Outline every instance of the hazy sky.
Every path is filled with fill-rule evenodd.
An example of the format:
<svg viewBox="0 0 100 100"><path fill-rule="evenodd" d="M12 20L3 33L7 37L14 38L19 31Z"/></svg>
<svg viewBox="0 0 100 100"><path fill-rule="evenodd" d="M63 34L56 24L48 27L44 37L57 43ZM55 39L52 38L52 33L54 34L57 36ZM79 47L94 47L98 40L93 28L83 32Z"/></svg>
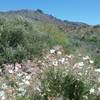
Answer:
<svg viewBox="0 0 100 100"><path fill-rule="evenodd" d="M0 0L0 11L16 10L19 9L41 9L46 13L51 14L58 18L66 20L74 21L78 21L85 22L89 24L100 24L100 0Z"/></svg>

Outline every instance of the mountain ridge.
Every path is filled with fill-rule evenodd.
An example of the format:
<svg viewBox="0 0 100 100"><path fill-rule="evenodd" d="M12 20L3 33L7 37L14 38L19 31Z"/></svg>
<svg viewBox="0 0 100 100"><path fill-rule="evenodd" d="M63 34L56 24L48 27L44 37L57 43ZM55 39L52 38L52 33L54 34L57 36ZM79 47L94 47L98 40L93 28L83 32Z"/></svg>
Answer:
<svg viewBox="0 0 100 100"><path fill-rule="evenodd" d="M22 10L18 10L6 11L0 11L0 13L4 13L13 14L19 14L19 15L23 13L32 14L34 15L34 13L38 13L43 14L48 17L52 19L58 20L63 22L67 24L81 25L89 25L86 23L82 22L78 22L66 20L63 20L51 15L52 14L47 14L43 12L43 11L39 9L35 10L29 9L20 9Z"/></svg>

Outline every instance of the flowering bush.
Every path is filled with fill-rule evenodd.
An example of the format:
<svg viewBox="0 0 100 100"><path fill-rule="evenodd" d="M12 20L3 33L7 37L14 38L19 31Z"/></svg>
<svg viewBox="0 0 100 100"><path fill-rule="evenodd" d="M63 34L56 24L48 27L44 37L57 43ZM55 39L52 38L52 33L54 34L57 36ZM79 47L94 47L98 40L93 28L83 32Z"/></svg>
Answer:
<svg viewBox="0 0 100 100"><path fill-rule="evenodd" d="M3 64L1 68L0 69L0 87L1 89L0 99L5 97L8 100L15 100L13 99L23 100L68 100L66 99L73 100L94 100L100 96L100 88L99 90L100 84L99 85L100 80L100 76L99 78L100 73L100 69L96 69L94 65L93 66L94 62L89 55L83 56L82 54L72 55L66 55L60 46L60 50L56 48L57 49L52 49L48 52L43 54L43 57L41 58L40 59L35 57L33 61L31 60L21 62L23 63L7 64Z"/></svg>

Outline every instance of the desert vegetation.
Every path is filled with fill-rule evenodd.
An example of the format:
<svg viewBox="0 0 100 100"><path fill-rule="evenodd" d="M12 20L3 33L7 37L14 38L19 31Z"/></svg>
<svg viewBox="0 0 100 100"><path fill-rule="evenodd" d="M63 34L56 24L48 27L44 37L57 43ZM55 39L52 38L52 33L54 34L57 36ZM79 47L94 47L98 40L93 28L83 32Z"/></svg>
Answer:
<svg viewBox="0 0 100 100"><path fill-rule="evenodd" d="M4 12L0 13L0 100L99 100L100 96L100 40L100 29L99 25L95 26L88 25L84 23L78 23L60 20L50 15L44 14L44 12L39 9L35 11L27 10L13 11L4 13Z"/></svg>

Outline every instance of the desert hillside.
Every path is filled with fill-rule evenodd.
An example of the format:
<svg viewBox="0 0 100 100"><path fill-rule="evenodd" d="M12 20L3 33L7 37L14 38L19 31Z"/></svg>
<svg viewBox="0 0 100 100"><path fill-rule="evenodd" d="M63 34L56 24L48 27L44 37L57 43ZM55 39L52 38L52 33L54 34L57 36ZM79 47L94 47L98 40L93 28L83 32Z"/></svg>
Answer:
<svg viewBox="0 0 100 100"><path fill-rule="evenodd" d="M23 9L23 10L0 12L0 100L99 100L100 96L100 25L89 25L85 23L81 22L74 22L66 20L61 20L51 15L44 13L41 9L33 10L29 10Z"/></svg>

